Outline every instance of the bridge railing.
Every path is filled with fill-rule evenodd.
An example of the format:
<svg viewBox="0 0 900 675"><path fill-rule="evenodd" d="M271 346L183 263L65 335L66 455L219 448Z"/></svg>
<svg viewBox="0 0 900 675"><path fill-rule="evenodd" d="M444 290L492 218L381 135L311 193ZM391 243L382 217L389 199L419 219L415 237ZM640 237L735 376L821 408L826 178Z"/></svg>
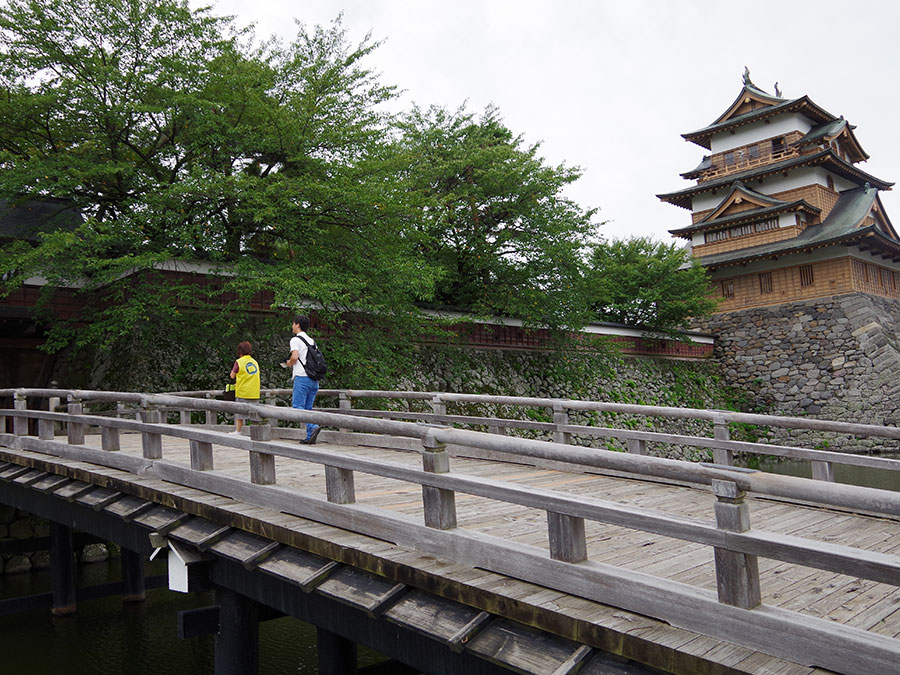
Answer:
<svg viewBox="0 0 900 675"><path fill-rule="evenodd" d="M571 444L575 437L620 440L629 453L647 455L653 444L685 446L711 451L713 464L734 465L735 453L773 456L810 462L812 479L834 481L834 465L844 465L900 472L900 460L829 450L736 440L731 439L731 427L736 424L822 432L857 438L879 438L900 442L900 428L894 427L798 417L767 415L718 410L655 406L595 401L437 392L331 389L322 389L319 396L338 399L339 407L322 409L353 415L485 428L491 433L506 434L510 429L544 433L558 443ZM590 412L707 422L712 428L712 438L707 437L570 423L570 414ZM496 408L517 408L542 411L552 422L455 414L448 414L448 404L471 404ZM354 402L373 399L407 402L414 401L427 406L427 410L389 410L353 407ZM270 389L263 392L264 400L290 401L291 389ZM177 392L186 396L215 397L220 391Z"/></svg>
<svg viewBox="0 0 900 675"><path fill-rule="evenodd" d="M810 462L812 479L833 482L835 464L888 471L900 471L900 460L870 455L731 439L731 425L738 424L822 432L858 438L880 438L900 442L900 428L896 427L797 417L755 414L730 411L626 404L609 402L437 392L333 389L321 389L320 398L338 399L338 408L324 407L319 410L384 419L403 420L486 429L491 433L504 435L513 430L544 433L558 443L569 444L575 439L614 439L622 443L630 454L648 455L653 444L691 447L711 452L713 464L734 466L736 453L773 456ZM712 437L570 423L570 413L591 412L708 422L712 428ZM470 404L505 409L542 410L553 422L456 414L448 414L448 404ZM131 400L118 399L113 407L101 398L92 400L108 408L100 414L137 417L140 413L140 394L134 394ZM389 410L353 407L355 401L373 399L423 403L429 410ZM261 401L267 404L290 404L291 389L269 389L262 392ZM170 406L157 408L161 415L176 414L180 423L188 424L197 419L187 409ZM221 391L202 390L172 393L174 395L213 400L221 396ZM201 412L204 425L215 425L224 413L207 410ZM60 403L59 390L42 390L33 396L48 396L52 409ZM15 390L7 390L5 396L15 396Z"/></svg>
<svg viewBox="0 0 900 675"><path fill-rule="evenodd" d="M892 672L900 658L900 640L762 604L757 558L761 556L897 586L900 582L900 556L751 528L747 494L770 495L900 517L900 493L771 474L736 467L690 463L633 453L621 453L461 429L363 416L167 395L16 389L14 408L0 411L12 420L12 433L0 433L0 446L28 453L32 463L42 454L107 466L210 492L369 535L435 555L666 620L677 625L805 663L851 673L864 653L868 673ZM714 522L450 471L449 448L453 446L551 461L574 470L595 468L707 485L712 490ZM596 522L647 532L712 547L717 589L715 595L690 585L592 561L589 556L585 523ZM273 419L288 424L310 422L364 433L417 440L423 468L365 458L340 450L286 443L278 436L291 430L271 426ZM544 510L547 515L547 549L457 526L457 492ZM421 485L423 520L356 502L355 476L358 472ZM251 425L249 439L198 425L162 423L161 409L256 415L262 423ZM325 497L277 483L275 456L319 464L325 468ZM215 472L215 446L247 451L250 481ZM85 400L107 406L123 404L140 406L140 420L84 413ZM190 466L165 459L163 437L187 439L190 449ZM28 398L66 398L67 413L27 409ZM141 457L119 451L121 431L141 433ZM100 428L100 446L86 444L85 428ZM65 424L66 440L56 440L53 424ZM38 420L37 438L27 421Z"/></svg>

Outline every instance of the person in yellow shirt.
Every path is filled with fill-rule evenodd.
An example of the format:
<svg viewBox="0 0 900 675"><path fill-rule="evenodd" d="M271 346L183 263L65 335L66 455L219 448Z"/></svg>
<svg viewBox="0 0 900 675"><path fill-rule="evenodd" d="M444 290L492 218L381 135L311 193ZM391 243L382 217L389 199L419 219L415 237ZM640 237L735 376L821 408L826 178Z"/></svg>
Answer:
<svg viewBox="0 0 900 675"><path fill-rule="evenodd" d="M235 402L258 403L260 398L260 377L259 366L256 360L252 358L252 344L247 341L241 341L237 348L238 357L234 364L230 374L231 379L235 380ZM240 434L245 421L250 415L235 413L235 430L232 434Z"/></svg>

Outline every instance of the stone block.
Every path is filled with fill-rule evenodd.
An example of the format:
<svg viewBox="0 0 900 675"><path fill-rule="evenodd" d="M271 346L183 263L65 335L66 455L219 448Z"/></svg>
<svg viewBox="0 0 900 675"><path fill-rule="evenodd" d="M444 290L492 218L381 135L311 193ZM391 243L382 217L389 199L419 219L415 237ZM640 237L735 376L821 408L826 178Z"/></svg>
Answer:
<svg viewBox="0 0 900 675"><path fill-rule="evenodd" d="M29 539L34 536L34 532L31 519L23 518L10 523L8 527L10 537L14 539Z"/></svg>
<svg viewBox="0 0 900 675"><path fill-rule="evenodd" d="M32 568L32 564L30 558L24 555L15 555L8 559L4 567L4 574L17 574L30 572Z"/></svg>
<svg viewBox="0 0 900 675"><path fill-rule="evenodd" d="M99 543L89 544L83 548L79 557L81 562L86 563L98 562L107 560L109 556L108 550L105 544Z"/></svg>

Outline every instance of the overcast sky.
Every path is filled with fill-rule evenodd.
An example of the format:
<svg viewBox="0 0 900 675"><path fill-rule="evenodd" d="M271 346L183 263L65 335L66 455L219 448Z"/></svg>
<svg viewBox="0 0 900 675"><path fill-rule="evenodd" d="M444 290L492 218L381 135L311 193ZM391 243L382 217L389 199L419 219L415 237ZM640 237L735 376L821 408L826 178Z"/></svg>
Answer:
<svg viewBox="0 0 900 675"><path fill-rule="evenodd" d="M509 128L530 143L540 142L546 162L581 167L584 175L567 193L582 206L600 207L601 233L610 239L644 234L667 242L668 230L690 224L689 211L661 202L654 195L690 186L679 174L697 166L705 150L682 139L680 134L702 128L717 118L739 94L745 64L755 85L771 93L776 80L787 99L807 95L820 106L857 126L855 134L872 159L861 165L865 171L888 181L900 181L900 142L897 131L900 52L900 4L894 0L757 0L753 3L701 0L282 0L209 0L219 14L234 14L239 25L255 23L258 38L276 34L289 41L296 32L295 19L310 25L330 23L341 11L351 41L358 42L368 33L385 43L373 54L368 65L381 73L383 82L404 89L402 102L456 108L465 101L472 112L494 103ZM900 226L900 188L882 195L886 210Z"/></svg>

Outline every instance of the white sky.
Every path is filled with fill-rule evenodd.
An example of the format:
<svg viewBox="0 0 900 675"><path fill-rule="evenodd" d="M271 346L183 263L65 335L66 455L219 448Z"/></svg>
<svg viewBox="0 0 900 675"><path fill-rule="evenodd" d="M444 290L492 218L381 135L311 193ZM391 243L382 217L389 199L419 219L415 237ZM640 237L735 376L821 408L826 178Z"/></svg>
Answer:
<svg viewBox="0 0 900 675"><path fill-rule="evenodd" d="M542 142L541 152L549 163L582 167L583 176L567 193L582 206L600 207L601 233L610 239L642 234L669 241L668 230L690 224L689 211L659 201L654 195L693 185L678 175L698 165L705 150L682 139L680 134L705 127L723 112L739 93L744 65L749 66L754 84L771 93L777 80L786 99L807 95L820 106L857 126L856 135L871 158L860 167L881 179L900 182L900 138L896 132L900 93L900 4L894 0L757 0L751 3L708 0L242 0L208 0L219 14L235 14L238 26L255 22L258 39L277 34L289 41L295 33L295 18L309 25L328 24L341 12L351 41L358 42L369 32L384 43L367 64L382 74L383 84L394 84L404 90L402 102L455 108L467 101L469 111L481 112L487 104L496 104L507 126L529 143ZM881 195L886 209L900 226L900 187Z"/></svg>

